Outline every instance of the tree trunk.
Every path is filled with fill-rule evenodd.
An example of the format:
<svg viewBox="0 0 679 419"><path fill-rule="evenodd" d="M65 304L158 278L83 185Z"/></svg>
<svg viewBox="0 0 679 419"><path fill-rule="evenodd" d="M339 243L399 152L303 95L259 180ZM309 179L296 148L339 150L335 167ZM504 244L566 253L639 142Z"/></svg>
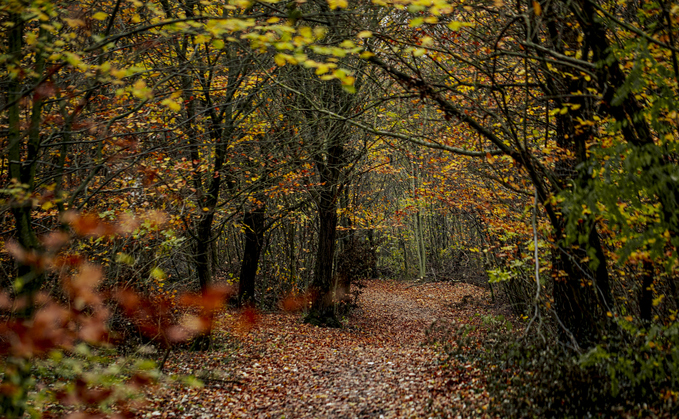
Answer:
<svg viewBox="0 0 679 419"><path fill-rule="evenodd" d="M198 224L196 231L195 255L194 256L197 276L198 276L201 292L205 292L208 286L211 282L212 273L211 273L209 256L213 215L212 213L207 213L202 216Z"/></svg>
<svg viewBox="0 0 679 419"><path fill-rule="evenodd" d="M374 229L369 229L367 233L368 237L368 241L370 246L370 250L372 257L372 262L370 270L370 278L378 278L377 260L378 262L377 251L374 236Z"/></svg>
<svg viewBox="0 0 679 419"><path fill-rule="evenodd" d="M11 103L8 109L8 129L7 134L9 175L14 182L24 185L30 195L34 190L40 144L40 125L42 121L43 100L35 97L32 105L30 123L26 137L22 131L20 102L22 86L19 78L10 77L5 92L7 103ZM0 392L0 410L8 417L24 417L27 398L27 393L31 380L31 362L11 357L7 361L6 370L1 385L17 391L17 393ZM25 307L17 313L18 317L27 320L33 316L35 309L34 298L42 284L44 276L36 267L19 260L18 264L17 279L14 291L17 297L26 297ZM32 225L32 204L30 199L15 203L12 210L19 243L24 250L39 252L40 244ZM21 63L25 23L20 14L10 13L8 20L14 25L9 29L8 40L9 52L16 63ZM44 55L40 53L36 55L35 73L43 74L45 64Z"/></svg>
<svg viewBox="0 0 679 419"><path fill-rule="evenodd" d="M553 260L554 266L554 286L553 293L556 313L566 330L562 330L562 341L568 341L573 337L580 346L586 347L596 343L606 332L608 325L606 313L612 305L612 301L607 261L598 232L595 219L584 219L578 230L579 236L587 238L587 243L578 243L594 252L595 260L584 262L588 254L577 244L567 243L564 239L566 220L562 215L550 218L557 242L558 248L554 250ZM556 162L555 171L556 182L549 191L555 196L562 190L587 189L592 178L583 165L588 161L587 145L597 134L589 127L583 127L579 121L584 120L591 120L594 110L592 101L582 97L575 97L568 100L580 106L567 113L558 113L555 117L556 133L556 141L559 148L569 153L574 157L562 159ZM561 80L547 77L544 93L557 97L565 92L586 91L587 85L584 79L565 78ZM564 42L576 42L578 34L570 29L561 34L552 21L548 26L551 40L558 52L564 53ZM566 104L557 102L555 107L562 107Z"/></svg>
<svg viewBox="0 0 679 419"><path fill-rule="evenodd" d="M196 229L194 262L202 296L205 298L208 292L208 287L211 282L211 273L209 256L211 235L211 230L213 218L213 213L207 213L202 216ZM212 319L210 317L208 330L202 333L195 338L190 349L200 351L205 351L209 349L211 345L211 333Z"/></svg>
<svg viewBox="0 0 679 419"><path fill-rule="evenodd" d="M238 300L241 305L253 304L255 293L255 280L260 256L264 241L265 223L265 208L261 207L250 211L246 212L243 219L245 227L244 242L244 250L239 281L239 287Z"/></svg>
<svg viewBox="0 0 679 419"><path fill-rule="evenodd" d="M642 321L646 324L650 323L652 319L652 306L653 292L651 288L654 280L654 267L652 262L648 261L643 261L643 267L642 282L639 301L640 317Z"/></svg>
<svg viewBox="0 0 679 419"><path fill-rule="evenodd" d="M334 300L332 294L333 267L335 248L336 231L338 220L336 209L337 202L332 186L326 184L320 195L319 210L319 221L318 246L313 278L310 290L313 299L312 306L305 320L309 323L320 326L337 327L342 326L336 317Z"/></svg>

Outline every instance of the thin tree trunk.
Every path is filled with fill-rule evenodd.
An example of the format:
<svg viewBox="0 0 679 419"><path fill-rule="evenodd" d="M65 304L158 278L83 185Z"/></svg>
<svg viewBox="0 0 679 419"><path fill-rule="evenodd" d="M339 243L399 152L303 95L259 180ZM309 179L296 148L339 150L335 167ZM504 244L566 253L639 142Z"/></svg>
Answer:
<svg viewBox="0 0 679 419"><path fill-rule="evenodd" d="M211 212L203 215L200 220L196 229L195 250L194 260L195 258L196 271L199 281L201 291L205 292L211 282L211 273L209 256L213 215Z"/></svg>
<svg viewBox="0 0 679 419"><path fill-rule="evenodd" d="M255 293L255 281L264 240L265 226L265 208L262 207L246 212L243 219L245 227L244 240L244 252L239 280L239 291L238 298L241 305L253 304Z"/></svg>
<svg viewBox="0 0 679 419"><path fill-rule="evenodd" d="M652 302L653 292L651 286L653 285L654 277L654 267L652 262L648 261L643 261L643 267L642 282L639 301L640 317L644 323L649 323L652 319Z"/></svg>

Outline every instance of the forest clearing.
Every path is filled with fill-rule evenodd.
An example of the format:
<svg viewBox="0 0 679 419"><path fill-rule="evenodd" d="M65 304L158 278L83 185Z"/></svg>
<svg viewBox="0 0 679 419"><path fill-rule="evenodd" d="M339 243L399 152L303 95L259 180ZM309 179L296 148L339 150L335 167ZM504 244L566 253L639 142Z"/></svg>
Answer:
<svg viewBox="0 0 679 419"><path fill-rule="evenodd" d="M0 417L299 417L678 417L679 405L679 0L2 0L0 8Z"/></svg>

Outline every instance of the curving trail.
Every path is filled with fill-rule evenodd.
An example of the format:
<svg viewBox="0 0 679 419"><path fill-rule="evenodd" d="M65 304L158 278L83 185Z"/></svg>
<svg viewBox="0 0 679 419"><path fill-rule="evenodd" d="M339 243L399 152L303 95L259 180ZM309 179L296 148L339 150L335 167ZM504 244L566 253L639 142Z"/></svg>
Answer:
<svg viewBox="0 0 679 419"><path fill-rule="evenodd" d="M488 401L483 386L483 373L468 366L457 365L454 372L441 366L434 348L423 345L426 328L435 320L459 323L478 322L478 315L491 313L486 304L490 299L485 290L467 284L429 283L418 285L393 281L371 280L358 301L360 306L347 320L344 329L326 329L302 324L298 314L263 314L249 331L238 325L237 315L226 316L222 325L233 334L220 349L206 354L181 353L168 365L170 372L195 374L204 378L205 388L172 387L148 396L149 404L139 412L140 416L209 418L218 417L269 418L384 418L483 417L483 407Z"/></svg>

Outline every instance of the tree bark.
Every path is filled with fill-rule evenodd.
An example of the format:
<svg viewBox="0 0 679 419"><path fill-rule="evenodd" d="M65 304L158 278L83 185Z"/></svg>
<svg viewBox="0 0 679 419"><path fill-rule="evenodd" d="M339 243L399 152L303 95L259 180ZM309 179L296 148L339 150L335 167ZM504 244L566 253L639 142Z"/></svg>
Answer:
<svg viewBox="0 0 679 419"><path fill-rule="evenodd" d="M315 325L333 327L341 327L340 323L336 318L334 301L332 293L333 264L334 260L336 232L338 221L336 208L337 200L332 187L326 187L321 193L318 205L319 209L318 217L319 221L318 246L312 283L310 287L310 292L313 298L311 309L305 320L307 322Z"/></svg>
<svg viewBox="0 0 679 419"><path fill-rule="evenodd" d="M255 281L259 263L260 255L263 247L265 228L265 207L260 207L245 213L243 220L245 226L244 241L244 250L239 281L238 302L242 305L254 304L255 288Z"/></svg>
<svg viewBox="0 0 679 419"><path fill-rule="evenodd" d="M639 301L640 319L646 324L650 323L652 319L652 306L653 292L651 288L654 280L654 267L652 262L648 261L644 261L643 266L642 281Z"/></svg>
<svg viewBox="0 0 679 419"><path fill-rule="evenodd" d="M201 292L205 292L211 281L212 275L209 258L210 244L212 232L213 213L209 212L201 217L196 229L195 248L195 253L194 258L197 276L198 276Z"/></svg>

